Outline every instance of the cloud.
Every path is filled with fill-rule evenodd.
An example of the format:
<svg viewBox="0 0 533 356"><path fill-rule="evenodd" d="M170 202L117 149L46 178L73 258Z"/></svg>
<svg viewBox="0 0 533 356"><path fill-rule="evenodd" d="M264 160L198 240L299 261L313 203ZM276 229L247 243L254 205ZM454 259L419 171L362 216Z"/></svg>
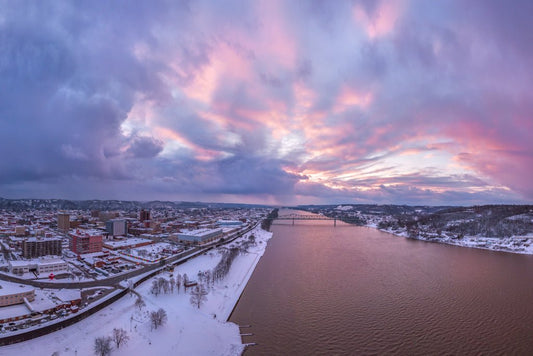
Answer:
<svg viewBox="0 0 533 356"><path fill-rule="evenodd" d="M152 158L158 155L162 151L163 147L163 143L161 140L155 139L152 137L135 137L132 141L126 152L132 157L137 158Z"/></svg>
<svg viewBox="0 0 533 356"><path fill-rule="evenodd" d="M527 177L533 163L532 128L533 98L529 89L532 78L531 3L519 0L510 5L496 1L431 3L414 1L293 2L289 1L227 2L155 2L134 5L126 3L7 2L0 11L0 152L9 152L0 162L0 195L13 197L46 194L83 198L100 197L153 198L264 201L285 203L343 201L414 203L525 202L533 200L533 185Z"/></svg>

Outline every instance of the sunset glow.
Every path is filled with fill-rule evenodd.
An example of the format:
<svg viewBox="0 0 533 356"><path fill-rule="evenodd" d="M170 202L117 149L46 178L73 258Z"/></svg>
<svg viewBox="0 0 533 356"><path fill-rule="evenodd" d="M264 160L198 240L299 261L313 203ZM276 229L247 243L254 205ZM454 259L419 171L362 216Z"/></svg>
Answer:
<svg viewBox="0 0 533 356"><path fill-rule="evenodd" d="M41 3L5 2L0 10L0 147L4 157L0 162L0 197L60 197L76 199L100 198L267 202L275 204L325 203L368 203L447 204L520 203L533 201L533 99L531 91L533 56L531 2L473 1L369 1L303 2L266 0L250 2L147 2L142 6L127 2Z"/></svg>

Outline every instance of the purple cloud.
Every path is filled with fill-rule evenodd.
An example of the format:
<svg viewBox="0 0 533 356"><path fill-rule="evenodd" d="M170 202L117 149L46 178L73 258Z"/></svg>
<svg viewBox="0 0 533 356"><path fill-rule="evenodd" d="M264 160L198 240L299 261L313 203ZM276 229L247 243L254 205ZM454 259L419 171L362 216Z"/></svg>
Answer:
<svg viewBox="0 0 533 356"><path fill-rule="evenodd" d="M499 1L442 2L408 1L269 2L213 2L79 3L57 1L50 5L37 2L6 2L0 10L0 151L6 153L0 163L0 197L53 196L71 198L112 198L221 200L293 203L355 202L457 204L533 201L533 186L529 177L533 163L532 128L533 100L529 87L533 77L533 23L528 19L532 6L527 0L505 4Z"/></svg>

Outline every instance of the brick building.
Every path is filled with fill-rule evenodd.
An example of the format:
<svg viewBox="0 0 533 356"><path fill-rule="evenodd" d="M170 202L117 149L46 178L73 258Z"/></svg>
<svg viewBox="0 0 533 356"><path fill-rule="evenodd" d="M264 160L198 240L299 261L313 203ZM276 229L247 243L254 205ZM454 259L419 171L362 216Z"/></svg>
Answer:
<svg viewBox="0 0 533 356"><path fill-rule="evenodd" d="M55 238L51 239L29 238L22 242L22 252L24 258L32 258L49 255L62 255L62 250L61 239Z"/></svg>
<svg viewBox="0 0 533 356"><path fill-rule="evenodd" d="M102 234L98 232L76 230L76 232L69 234L70 238L69 245L70 250L77 254L83 254L87 253L102 252L103 242Z"/></svg>
<svg viewBox="0 0 533 356"><path fill-rule="evenodd" d="M58 213L57 218L58 229L63 232L68 232L68 231L70 228L70 214L66 213Z"/></svg>

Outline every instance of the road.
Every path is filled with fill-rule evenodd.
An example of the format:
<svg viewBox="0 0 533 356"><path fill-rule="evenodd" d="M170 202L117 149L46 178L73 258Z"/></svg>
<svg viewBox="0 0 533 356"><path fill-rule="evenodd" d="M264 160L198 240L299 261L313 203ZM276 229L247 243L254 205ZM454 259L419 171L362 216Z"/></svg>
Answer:
<svg viewBox="0 0 533 356"><path fill-rule="evenodd" d="M29 285L40 288L56 289L67 288L73 289L94 287L101 286L116 286L122 281L154 270L161 267L161 264L157 263L157 264L148 265L142 268L122 274L114 276L101 280L77 282L73 281L67 282L53 282L30 280L20 278L13 276L0 273L0 280ZM222 243L217 242L212 244L200 247L196 247L191 250L185 251L177 255L165 259L165 265L170 265L182 259L185 259L181 263L185 262L188 256L192 256L197 254L201 251L204 252L221 245L226 244L232 241L250 231L258 225L258 222L256 224L244 230L239 231Z"/></svg>

